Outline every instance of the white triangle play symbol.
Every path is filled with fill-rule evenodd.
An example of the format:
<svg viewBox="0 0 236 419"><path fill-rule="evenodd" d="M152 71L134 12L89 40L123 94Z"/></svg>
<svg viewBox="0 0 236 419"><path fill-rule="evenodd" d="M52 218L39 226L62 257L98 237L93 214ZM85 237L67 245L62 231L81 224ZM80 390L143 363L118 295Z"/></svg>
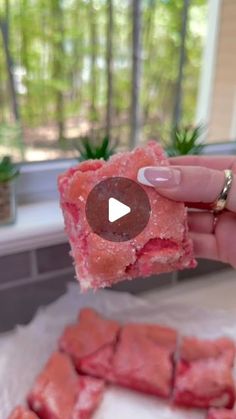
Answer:
<svg viewBox="0 0 236 419"><path fill-rule="evenodd" d="M131 208L118 200L114 198L109 198L108 214L109 222L114 222L119 219L123 217L131 212Z"/></svg>

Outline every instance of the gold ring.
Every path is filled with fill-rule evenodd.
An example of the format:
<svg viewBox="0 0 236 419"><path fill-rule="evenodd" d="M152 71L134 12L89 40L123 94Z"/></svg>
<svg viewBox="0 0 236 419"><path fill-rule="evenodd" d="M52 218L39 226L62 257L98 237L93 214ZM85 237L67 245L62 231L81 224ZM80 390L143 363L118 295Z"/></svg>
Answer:
<svg viewBox="0 0 236 419"><path fill-rule="evenodd" d="M222 212L225 208L227 203L228 196L233 182L233 174L232 170L226 169L228 170L224 170L225 178L225 183L223 188L217 199L213 205L213 210L215 214Z"/></svg>

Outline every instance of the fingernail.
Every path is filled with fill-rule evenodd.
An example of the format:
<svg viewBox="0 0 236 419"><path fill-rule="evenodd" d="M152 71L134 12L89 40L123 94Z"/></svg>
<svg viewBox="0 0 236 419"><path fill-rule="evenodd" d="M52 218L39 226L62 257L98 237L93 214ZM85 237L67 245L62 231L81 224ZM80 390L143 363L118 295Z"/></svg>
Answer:
<svg viewBox="0 0 236 419"><path fill-rule="evenodd" d="M162 188L171 188L179 185L181 180L181 173L179 169L177 169L170 167L162 166L164 167L145 167L140 169L138 173L138 181L143 184L149 186L154 186Z"/></svg>

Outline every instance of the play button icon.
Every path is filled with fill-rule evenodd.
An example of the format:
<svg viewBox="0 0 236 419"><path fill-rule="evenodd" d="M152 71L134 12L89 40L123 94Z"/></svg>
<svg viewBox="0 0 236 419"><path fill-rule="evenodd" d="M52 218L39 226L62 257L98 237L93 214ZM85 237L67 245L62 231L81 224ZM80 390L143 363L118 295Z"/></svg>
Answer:
<svg viewBox="0 0 236 419"><path fill-rule="evenodd" d="M131 208L114 198L109 198L109 207L108 214L109 212L108 218L110 222L114 222L123 217L131 212Z"/></svg>
<svg viewBox="0 0 236 419"><path fill-rule="evenodd" d="M98 183L89 193L86 203L86 217L89 224L94 233L107 240L117 242L127 241L132 239L142 232L149 220L151 209L149 199L145 191L141 185L130 179L122 177L110 177Z"/></svg>

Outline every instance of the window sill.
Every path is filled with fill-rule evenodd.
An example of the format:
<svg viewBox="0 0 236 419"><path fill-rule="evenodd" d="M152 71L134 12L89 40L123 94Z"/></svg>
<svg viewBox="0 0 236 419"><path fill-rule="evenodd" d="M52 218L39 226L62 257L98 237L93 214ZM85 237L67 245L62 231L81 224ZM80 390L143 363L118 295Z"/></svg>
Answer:
<svg viewBox="0 0 236 419"><path fill-rule="evenodd" d="M34 249L55 244L66 242L66 237L64 231L64 226L62 214L57 200L51 201L22 205L18 206L17 222L13 225L0 227L0 256Z"/></svg>

